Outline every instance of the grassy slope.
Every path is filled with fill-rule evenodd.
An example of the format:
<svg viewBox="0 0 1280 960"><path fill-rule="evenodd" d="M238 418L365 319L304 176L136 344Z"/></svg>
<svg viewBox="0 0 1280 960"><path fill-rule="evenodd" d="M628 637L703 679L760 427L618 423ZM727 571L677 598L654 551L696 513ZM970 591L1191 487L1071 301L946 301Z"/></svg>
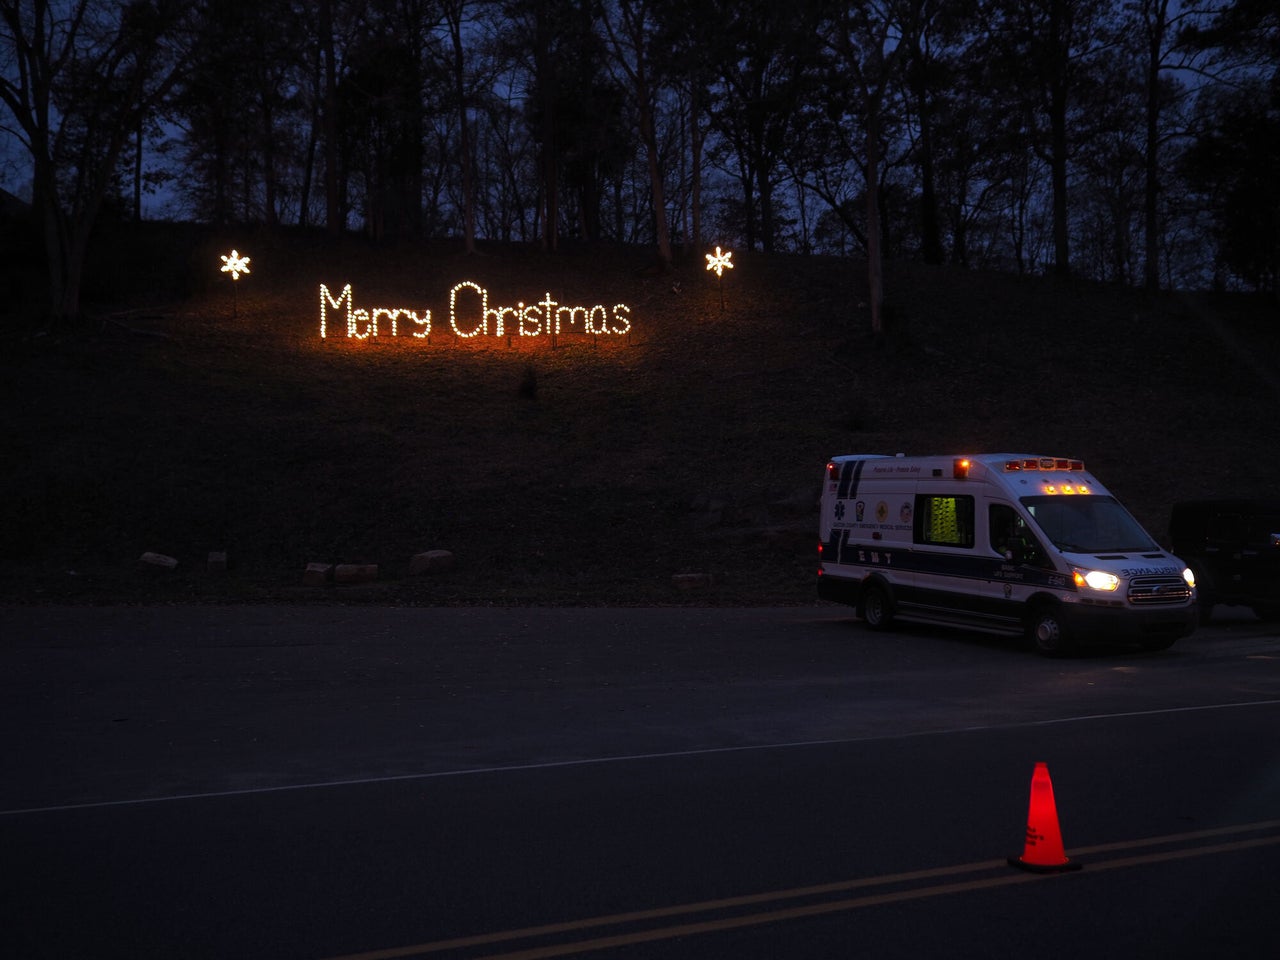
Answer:
<svg viewBox="0 0 1280 960"><path fill-rule="evenodd" d="M351 599L414 603L803 603L812 600L817 486L825 458L834 453L1024 451L1083 458L1160 539L1172 501L1200 495L1277 495L1280 386L1257 359L1280 357L1280 320L1274 311L1089 285L912 266L893 266L886 277L897 320L886 343L872 340L857 266L841 260L738 255L723 281L724 311L715 278L694 261L663 278L643 277L643 252L569 252L553 258L510 248L467 259L450 246L376 250L356 241L239 239L253 263L234 305L216 255L232 245L185 232L112 244L114 262L97 265L99 293L130 304L115 323L93 337L23 341L4 354L3 517L0 600ZM631 304L634 328L630 337L522 341L389 338L359 342L318 336L318 285L354 284L358 306L430 306L439 332L450 286L466 278L484 285L496 304L540 300L548 291L563 304ZM373 587L303 588L302 571L308 561L379 563L382 577ZM458 564L449 574L409 578L409 557L432 547L453 550ZM178 557L179 569L162 577L140 571L134 561L147 549ZM715 585L690 594L673 589L676 573L710 573ZM230 575L209 578L203 562L211 549L229 552ZM145 303L108 278L113 266L153 292Z"/></svg>

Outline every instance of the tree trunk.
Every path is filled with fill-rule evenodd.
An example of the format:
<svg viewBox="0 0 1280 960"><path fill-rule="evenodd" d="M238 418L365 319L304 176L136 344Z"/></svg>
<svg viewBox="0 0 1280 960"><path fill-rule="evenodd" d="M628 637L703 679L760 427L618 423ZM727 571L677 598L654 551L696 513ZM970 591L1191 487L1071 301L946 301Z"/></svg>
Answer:
<svg viewBox="0 0 1280 960"><path fill-rule="evenodd" d="M659 159L659 151L655 131L652 104L642 63L639 63L636 76L636 96L639 115L638 122L640 133L645 146L654 211L655 236L659 261L664 268L670 265L672 258L666 207L665 191Z"/></svg>
<svg viewBox="0 0 1280 960"><path fill-rule="evenodd" d="M466 0L445 4L445 14L448 19L453 55L453 70L454 92L459 114L459 146L463 203L463 219L464 251L469 254L476 252L476 230L475 173L471 142L468 108L465 85L465 64L461 28Z"/></svg>
<svg viewBox="0 0 1280 960"><path fill-rule="evenodd" d="M1146 137L1144 202L1145 243L1144 286L1149 291L1157 291L1160 285L1159 270L1159 196L1160 176L1158 156L1159 140L1159 100L1160 52L1163 45L1167 4L1162 1L1155 3L1154 22L1148 22L1148 54L1146 84Z"/></svg>
<svg viewBox="0 0 1280 960"><path fill-rule="evenodd" d="M696 80L691 88L690 111L691 165L691 192L690 196L691 214L691 239L694 250L700 249L702 244L701 233L701 178L700 174L702 158L703 136L699 121L698 104L699 100Z"/></svg>
<svg viewBox="0 0 1280 960"><path fill-rule="evenodd" d="M262 152L264 196L264 219L267 229L275 229L279 224L278 201L278 178L275 154L275 144L273 115L270 105L271 92L264 89L263 124L263 137Z"/></svg>
<svg viewBox="0 0 1280 960"><path fill-rule="evenodd" d="M945 256L942 243L935 180L931 108L928 104L927 94L921 91L918 97L918 108L920 123L920 162L921 188L920 206L921 222L922 258L926 264L943 264Z"/></svg>
<svg viewBox="0 0 1280 960"><path fill-rule="evenodd" d="M1066 100L1065 91L1055 90L1051 107L1051 154L1050 159L1051 171L1053 215L1053 236L1055 257L1054 272L1061 277L1070 276L1067 163Z"/></svg>
<svg viewBox="0 0 1280 960"><path fill-rule="evenodd" d="M133 177L133 218L135 222L142 222L142 203L141 199L142 191L143 156L144 128L143 120L140 116L136 132L136 138Z"/></svg>
<svg viewBox="0 0 1280 960"><path fill-rule="evenodd" d="M872 332L877 336L884 334L883 317L883 307L884 303L878 171L880 159L879 139L880 133L880 123L878 97L874 104L869 97L866 121L866 182L867 186L866 207L867 224L866 231L866 244L868 264L868 293Z"/></svg>
<svg viewBox="0 0 1280 960"><path fill-rule="evenodd" d="M539 165L542 188L542 248L549 252L557 251L558 245L559 197L558 191L559 167L557 153L558 146L556 134L557 112L556 108L557 86L555 62L551 49L549 13L543 10L536 11L534 60L536 77L541 104L541 153Z"/></svg>
<svg viewBox="0 0 1280 960"><path fill-rule="evenodd" d="M774 235L776 231L775 223L771 176L771 171L768 162L762 157L756 168L757 193L759 197L761 249L765 253L774 253Z"/></svg>
<svg viewBox="0 0 1280 960"><path fill-rule="evenodd" d="M341 234L345 227L338 173L339 159L337 123L336 68L334 60L334 47L332 13L332 0L320 0L319 17L320 42L325 60L323 122L323 132L325 159L325 172L326 228L329 234L335 236Z"/></svg>

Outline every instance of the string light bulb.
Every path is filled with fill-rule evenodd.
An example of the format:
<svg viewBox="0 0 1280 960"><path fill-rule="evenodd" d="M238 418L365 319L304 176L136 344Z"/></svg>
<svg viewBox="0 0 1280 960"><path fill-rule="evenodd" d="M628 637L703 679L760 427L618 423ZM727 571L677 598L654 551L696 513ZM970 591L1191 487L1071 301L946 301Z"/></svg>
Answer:
<svg viewBox="0 0 1280 960"><path fill-rule="evenodd" d="M707 262L706 269L709 271L714 271L718 277L722 277L724 269L733 269L734 265L731 261L732 251L726 251L722 252L721 247L717 245L714 254L705 254Z"/></svg>
<svg viewBox="0 0 1280 960"><path fill-rule="evenodd" d="M624 335L631 331L631 307L626 304L579 306L561 304L548 292L542 300L532 303L521 300L514 306L490 306L489 291L478 283L467 280L456 284L449 290L449 326L457 337L468 340L478 336L510 336L531 337L559 335L565 328L577 328L589 335ZM327 340L331 327L345 328L347 338L360 340L382 336L397 337L400 333L400 319L407 319L412 325L412 337L422 339L431 334L431 310L419 311L401 307L356 307L353 286L346 283L336 298L325 284L319 286L320 314L320 337Z"/></svg>
<svg viewBox="0 0 1280 960"><path fill-rule="evenodd" d="M220 256L223 263L221 272L230 274L233 281L238 281L240 273L248 274L251 272L249 267L250 257L246 256L241 257L237 250L233 248L229 255Z"/></svg>

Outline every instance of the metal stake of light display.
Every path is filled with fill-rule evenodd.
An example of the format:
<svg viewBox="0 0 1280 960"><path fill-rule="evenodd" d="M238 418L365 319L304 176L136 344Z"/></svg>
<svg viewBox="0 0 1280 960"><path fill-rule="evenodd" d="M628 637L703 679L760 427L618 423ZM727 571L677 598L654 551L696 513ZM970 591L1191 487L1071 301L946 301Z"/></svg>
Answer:
<svg viewBox="0 0 1280 960"><path fill-rule="evenodd" d="M241 273L247 274L251 272L248 265L251 259L247 256L241 257L234 247L230 254L221 256L222 263L221 272L230 274L233 282L233 318L238 317L238 307L237 296L238 280Z"/></svg>
<svg viewBox="0 0 1280 960"><path fill-rule="evenodd" d="M723 270L728 269L734 269L731 261L732 251L726 251L722 252L721 247L717 246L714 254L706 254L707 265L705 269L715 272L718 278L721 312L724 313L725 305L723 291Z"/></svg>

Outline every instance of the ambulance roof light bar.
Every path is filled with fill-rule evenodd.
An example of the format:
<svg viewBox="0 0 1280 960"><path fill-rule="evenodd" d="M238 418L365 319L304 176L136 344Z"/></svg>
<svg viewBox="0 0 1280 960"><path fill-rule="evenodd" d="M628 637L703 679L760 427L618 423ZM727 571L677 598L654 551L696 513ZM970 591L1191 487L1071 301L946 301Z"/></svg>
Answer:
<svg viewBox="0 0 1280 960"><path fill-rule="evenodd" d="M1038 470L1042 471L1059 470L1083 471L1085 469L1083 461L1066 458L1035 458L1006 460L1004 467L1005 472L1012 472Z"/></svg>

